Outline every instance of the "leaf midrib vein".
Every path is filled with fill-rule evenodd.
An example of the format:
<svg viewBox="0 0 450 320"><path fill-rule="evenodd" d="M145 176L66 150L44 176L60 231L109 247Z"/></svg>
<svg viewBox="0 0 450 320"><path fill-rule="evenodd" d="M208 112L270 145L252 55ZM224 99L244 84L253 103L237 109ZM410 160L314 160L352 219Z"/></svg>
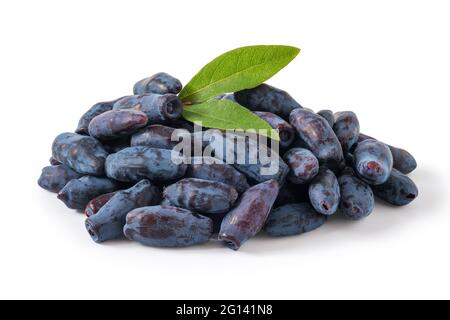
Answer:
<svg viewBox="0 0 450 320"><path fill-rule="evenodd" d="M238 72L232 74L220 80L213 83L211 83L205 86L200 88L197 90L186 96L180 97L183 99L185 99L194 95L204 90L213 85L223 82L236 75L238 75L241 73L260 66L268 62L266 61L263 62L244 69ZM281 61L281 57L288 56L286 55L282 55L284 56L280 56L280 59L276 59Z"/></svg>

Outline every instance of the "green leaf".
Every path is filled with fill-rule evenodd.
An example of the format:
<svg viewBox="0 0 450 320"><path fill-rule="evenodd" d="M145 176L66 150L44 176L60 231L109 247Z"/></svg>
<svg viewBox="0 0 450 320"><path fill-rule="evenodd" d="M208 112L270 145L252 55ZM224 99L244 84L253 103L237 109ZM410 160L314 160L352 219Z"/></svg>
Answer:
<svg viewBox="0 0 450 320"><path fill-rule="evenodd" d="M201 123L203 126L208 128L244 130L253 129L257 131L261 129L267 130L267 134L262 133L260 134L279 141L279 136L277 131L272 128L269 124L247 109L234 102L226 100L211 100L204 103L184 107L183 112L183 117L187 120L196 123Z"/></svg>
<svg viewBox="0 0 450 320"><path fill-rule="evenodd" d="M270 78L283 68L299 54L300 49L291 46L271 45L261 45L238 48L223 54L212 61L202 68L183 89L179 95L180 99L184 102L197 103L205 101L221 94L234 92L255 87L259 85Z"/></svg>

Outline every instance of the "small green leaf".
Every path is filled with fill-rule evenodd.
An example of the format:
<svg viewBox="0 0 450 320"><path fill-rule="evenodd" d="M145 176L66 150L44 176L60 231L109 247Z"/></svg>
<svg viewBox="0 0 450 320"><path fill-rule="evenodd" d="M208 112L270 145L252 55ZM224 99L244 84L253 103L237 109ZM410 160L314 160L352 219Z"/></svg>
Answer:
<svg viewBox="0 0 450 320"><path fill-rule="evenodd" d="M299 54L300 49L291 46L271 45L266 46L261 45L238 48L223 54L212 61L201 69L184 88L179 95L183 102L197 103L202 102L221 94L234 92L255 87L259 85L270 78L283 68Z"/></svg>
<svg viewBox="0 0 450 320"><path fill-rule="evenodd" d="M184 107L183 112L183 117L187 120L196 123L201 123L203 126L208 128L245 130L252 129L257 130L265 129L268 134L260 133L273 139L279 141L279 136L277 131L272 128L269 124L247 109L234 102L225 100L211 100L204 103Z"/></svg>

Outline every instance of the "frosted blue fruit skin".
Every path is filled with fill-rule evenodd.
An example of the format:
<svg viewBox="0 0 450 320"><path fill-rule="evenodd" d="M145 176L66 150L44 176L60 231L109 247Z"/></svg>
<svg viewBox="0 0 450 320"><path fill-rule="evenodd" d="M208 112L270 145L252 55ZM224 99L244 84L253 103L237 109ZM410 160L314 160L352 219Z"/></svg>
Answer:
<svg viewBox="0 0 450 320"><path fill-rule="evenodd" d="M353 155L354 161L354 165L356 172L361 179L371 185L378 185L386 182L390 175L393 168L393 158L390 149L384 144L375 140L364 140L357 145Z"/></svg>
<svg viewBox="0 0 450 320"><path fill-rule="evenodd" d="M234 204L238 197L238 193L234 187L220 182L191 178L187 178L181 180L176 183L169 186L164 190L164 199L167 199L172 205L203 214L215 214L228 212Z"/></svg>
<svg viewBox="0 0 450 320"><path fill-rule="evenodd" d="M106 172L107 176L113 179L124 182L137 182L143 179L148 179L159 182L175 180L184 176L188 165L183 163L179 164L174 163L171 158L172 150L161 149L136 146L138 147L129 147L109 156L106 161Z"/></svg>
<svg viewBox="0 0 450 320"><path fill-rule="evenodd" d="M137 82L134 86L133 91L135 95L140 95L152 93L161 94L165 94L169 93L174 94L178 94L182 89L182 85L180 81L174 77L166 73L161 72L155 74L152 76L141 80Z"/></svg>
<svg viewBox="0 0 450 320"><path fill-rule="evenodd" d="M293 148L284 154L283 158L286 163L290 169L288 176L289 181L295 184L305 184L309 182L318 174L319 170L319 162L317 158L313 155L311 151L301 148Z"/></svg>
<svg viewBox="0 0 450 320"><path fill-rule="evenodd" d="M188 165L188 168L186 173L186 177L221 182L233 186L240 194L249 188L249 185L245 176L245 175L240 172L230 165L223 163L207 163L195 164L192 160L192 164Z"/></svg>
<svg viewBox="0 0 450 320"><path fill-rule="evenodd" d="M235 206L226 216L223 220L221 226L218 239L225 243L230 249L237 250L249 239L253 237L262 229L276 199L279 191L279 183L275 180L270 180L254 186L249 189L243 194L238 202Z"/></svg>
<svg viewBox="0 0 450 320"><path fill-rule="evenodd" d="M253 111L265 111L273 113L288 121L291 111L297 108L301 108L301 105L290 96L287 92L265 84L262 84L254 88L240 91L234 93L234 97L237 102L243 106Z"/></svg>
<svg viewBox="0 0 450 320"><path fill-rule="evenodd" d="M327 121L322 117L310 111L303 109L294 109L290 116L290 122L297 130L298 135L301 141L307 149L309 149L319 160L320 164L328 167L333 170L338 169L344 162L344 157L342 148L340 142Z"/></svg>
<svg viewBox="0 0 450 320"><path fill-rule="evenodd" d="M146 94L142 95L136 95L124 97L116 102L113 107L114 110L123 109L133 109L144 113L148 116L149 124L163 124L180 119L182 112L182 108L183 108L181 100L174 94Z"/></svg>
<svg viewBox="0 0 450 320"><path fill-rule="evenodd" d="M92 137L71 133L62 133L55 138L52 147L52 155L55 160L67 166L73 170L81 174L100 176L104 174L104 164L108 154L99 141Z"/></svg>
<svg viewBox="0 0 450 320"><path fill-rule="evenodd" d="M210 218L193 213L188 210L171 206L151 206L136 209L128 213L123 231L125 236L130 240L135 241L147 246L158 247L185 247L205 243L210 239L213 231L213 223Z"/></svg>
<svg viewBox="0 0 450 320"><path fill-rule="evenodd" d="M397 170L393 169L391 174L388 180L384 183L380 185L374 186L372 188L376 196L381 199L393 205L398 206L402 206L406 205L410 203L418 197L419 192L417 187L413 181L408 177Z"/></svg>
<svg viewBox="0 0 450 320"><path fill-rule="evenodd" d="M339 207L339 212L353 220L360 220L370 215L374 208L374 195L370 186L361 180L350 171L346 171L338 179L340 188L341 196Z"/></svg>
<svg viewBox="0 0 450 320"><path fill-rule="evenodd" d="M409 174L417 168L417 163L415 159L412 154L407 151L403 149L399 148L386 144L391 151L393 158L393 167L399 171L404 174ZM377 140L371 137L364 134L360 134L358 141L359 142L370 139Z"/></svg>
<svg viewBox="0 0 450 320"><path fill-rule="evenodd" d="M147 125L148 119L145 113L133 110L123 109L125 110L114 110L108 111L97 116L90 122L88 129L90 136L100 140L112 140L128 136Z"/></svg>
<svg viewBox="0 0 450 320"><path fill-rule="evenodd" d="M271 236L288 236L297 235L312 231L322 226L327 220L327 216L316 212L309 203L295 203L279 207L273 210L270 214L264 226L264 231Z"/></svg>
<svg viewBox="0 0 450 320"><path fill-rule="evenodd" d="M59 164L60 165L55 165L44 167L42 171L41 175L38 181L39 186L48 191L58 193L71 179L78 179L81 175L67 167L63 165Z"/></svg>
<svg viewBox="0 0 450 320"><path fill-rule="evenodd" d="M151 125L147 127L140 130L133 135L131 139L131 146L145 146L155 148L166 149L171 150L180 142L176 141L172 141L172 135L176 129L171 127L155 124L157 125Z"/></svg>
<svg viewBox="0 0 450 320"><path fill-rule="evenodd" d="M58 194L58 198L65 203L68 208L80 210L84 210L87 204L93 199L101 195L115 191L119 189L119 185L115 182L107 178L103 178L91 176L85 176L78 179L74 179L68 182Z"/></svg>
<svg viewBox="0 0 450 320"><path fill-rule="evenodd" d="M360 126L359 121L355 113L350 111L345 111L341 112L334 113L335 121L333 127L332 127L335 133L341 144L342 148L345 153L349 152L354 145L358 142L360 131Z"/></svg>
<svg viewBox="0 0 450 320"><path fill-rule="evenodd" d="M126 215L133 209L150 205L154 205L160 201L160 196L157 189L147 180L142 180L134 186L126 190L116 192L112 198L94 215L86 219L85 225L88 232L94 241L98 243L119 238L123 236L123 228L126 222Z"/></svg>
<svg viewBox="0 0 450 320"><path fill-rule="evenodd" d="M331 127L333 128L335 119L334 118L334 112L330 110L321 110L316 113L321 116L325 119L326 119L330 126Z"/></svg>
<svg viewBox="0 0 450 320"><path fill-rule="evenodd" d="M340 193L339 184L337 179L335 175L331 170L321 167L318 174L311 183L309 187L309 196L310 202L314 209L319 213L326 215L331 215L335 214L338 208L340 200Z"/></svg>

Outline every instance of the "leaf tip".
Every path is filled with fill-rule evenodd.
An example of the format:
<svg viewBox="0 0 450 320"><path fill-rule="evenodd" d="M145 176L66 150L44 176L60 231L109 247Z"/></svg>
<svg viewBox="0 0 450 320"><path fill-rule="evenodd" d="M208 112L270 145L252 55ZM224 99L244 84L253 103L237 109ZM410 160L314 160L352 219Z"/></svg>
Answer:
<svg viewBox="0 0 450 320"><path fill-rule="evenodd" d="M296 57L301 51L301 49L297 47L293 46L289 46L291 49L292 47L292 49L294 53L294 57Z"/></svg>

